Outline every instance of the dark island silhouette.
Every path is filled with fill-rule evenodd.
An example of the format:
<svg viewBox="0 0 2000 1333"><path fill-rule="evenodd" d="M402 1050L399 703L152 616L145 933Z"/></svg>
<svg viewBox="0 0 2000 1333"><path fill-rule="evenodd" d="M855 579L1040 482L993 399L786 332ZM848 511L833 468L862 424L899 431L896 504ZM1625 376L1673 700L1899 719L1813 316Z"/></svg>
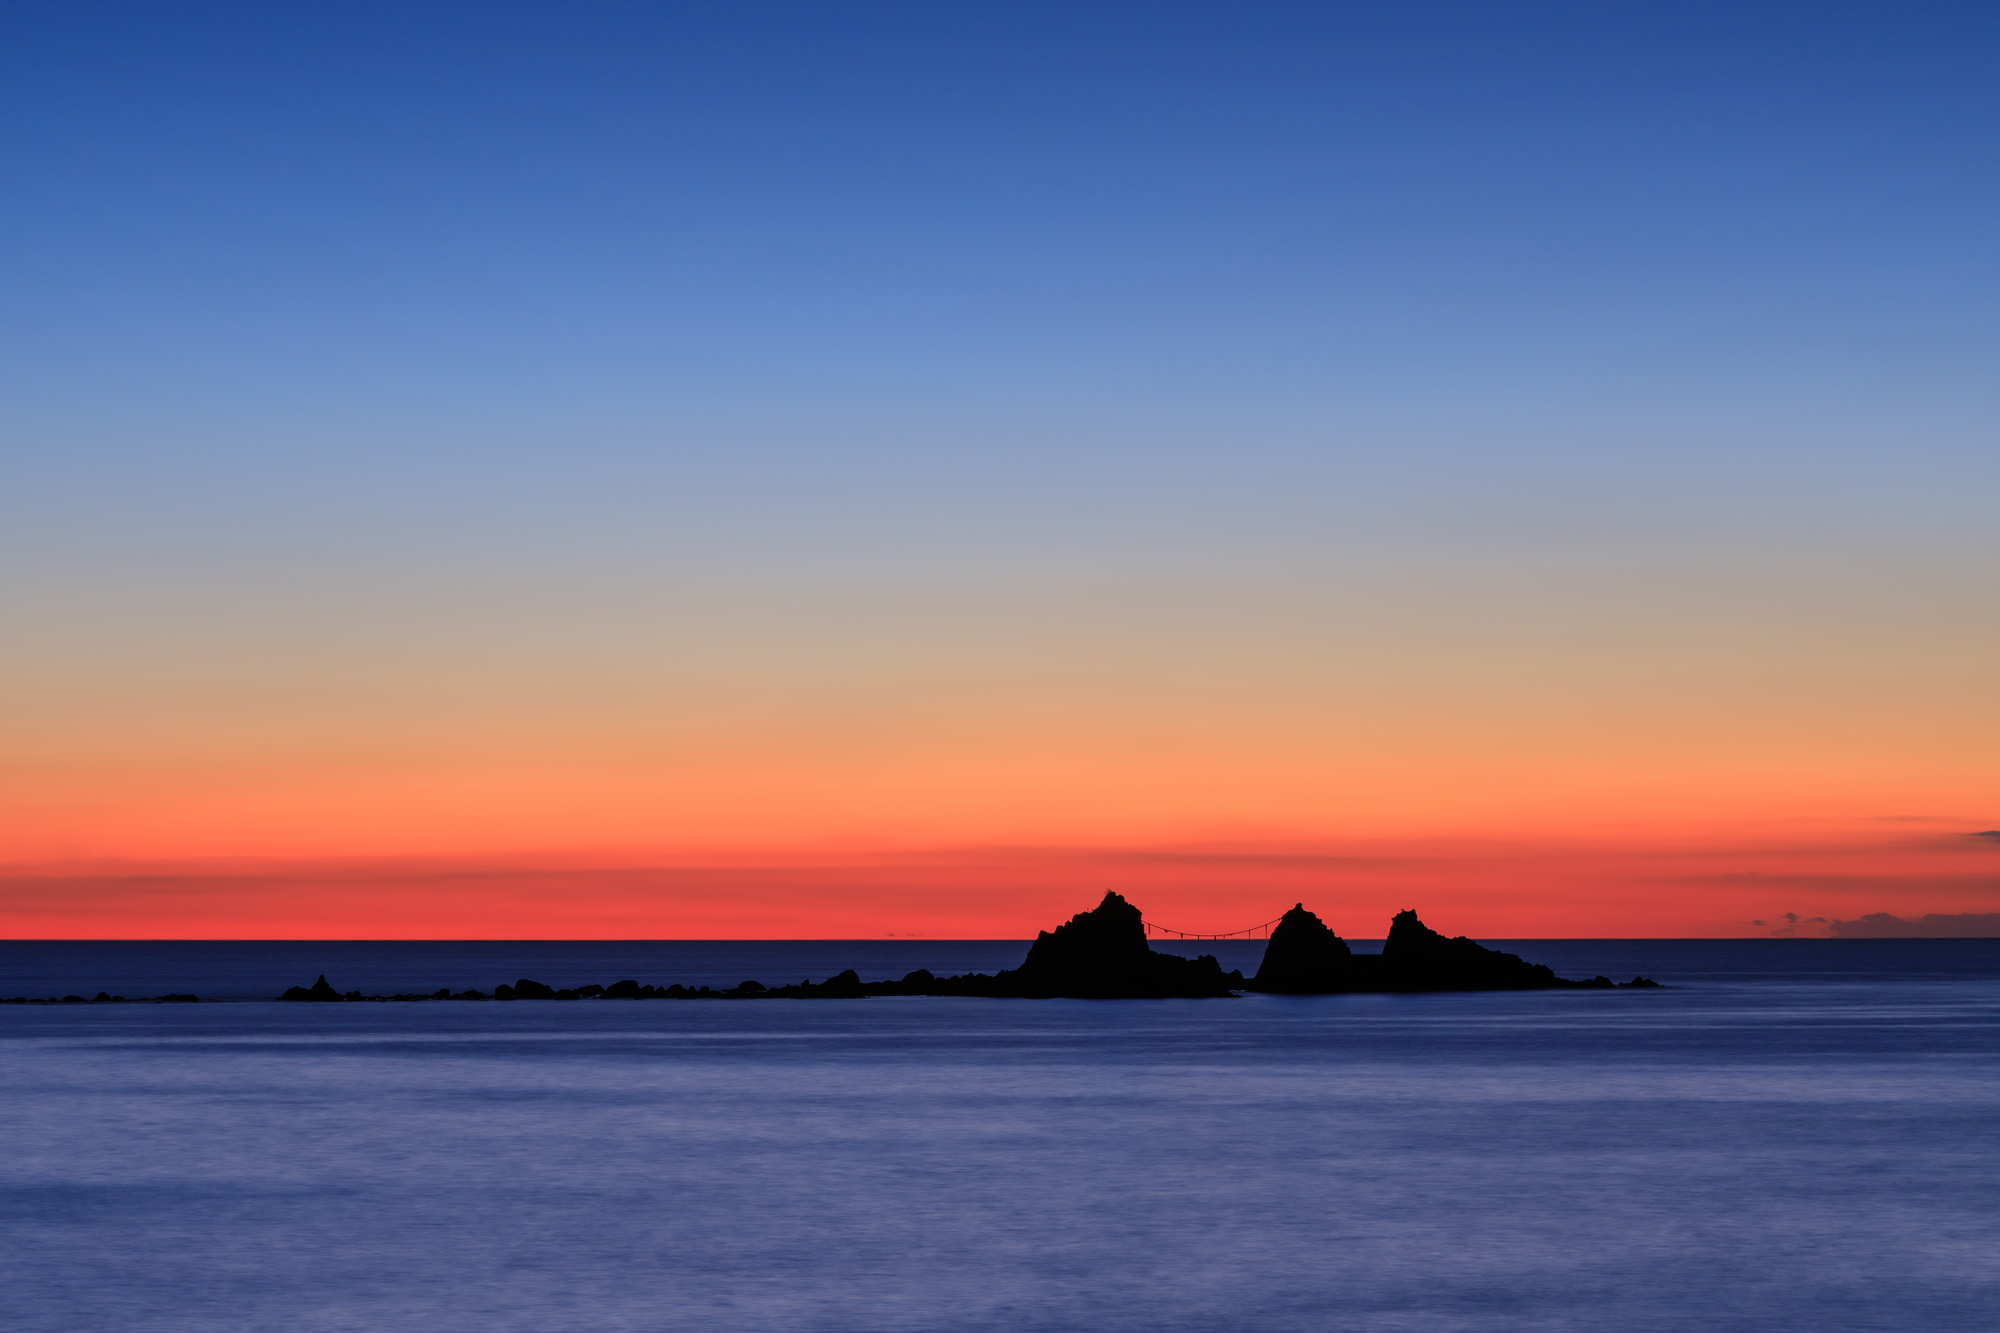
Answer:
<svg viewBox="0 0 2000 1333"><path fill-rule="evenodd" d="M1284 914L1272 932L1260 969L1244 989L1279 994L1392 993L1624 987L1654 988L1658 984L1640 976L1621 984L1602 976L1579 981L1561 978L1545 965L1529 964L1517 955L1484 948L1464 936L1448 938L1424 925L1412 909L1395 915L1380 955L1358 955L1318 917L1300 904Z"/></svg>
<svg viewBox="0 0 2000 1333"><path fill-rule="evenodd" d="M769 987L750 979L730 988L642 985L633 979L561 989L527 978L496 986L491 995L475 990L371 996L337 990L322 974L312 987L294 986L278 998L298 1002L342 1002L448 1000L713 999L849 999L883 995L1103 999L1226 998L1243 991L1285 994L1394 993L1657 986L1641 976L1620 984L1601 976L1582 981L1559 978L1552 970L1459 937L1449 939L1423 925L1413 910L1397 914L1381 955L1358 955L1302 903L1284 915L1271 935L1261 967L1248 982L1239 970L1225 973L1212 955L1192 959L1150 950L1140 909L1112 891L1097 906L1038 936L1020 967L1011 970L940 977L923 968L896 980L864 982L852 968L823 981Z"/></svg>

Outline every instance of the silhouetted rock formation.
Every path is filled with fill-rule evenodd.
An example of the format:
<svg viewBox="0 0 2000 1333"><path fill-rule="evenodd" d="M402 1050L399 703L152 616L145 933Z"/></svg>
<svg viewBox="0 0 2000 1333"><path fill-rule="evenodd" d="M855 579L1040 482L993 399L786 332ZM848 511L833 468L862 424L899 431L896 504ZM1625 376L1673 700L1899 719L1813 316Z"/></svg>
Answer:
<svg viewBox="0 0 2000 1333"><path fill-rule="evenodd" d="M1113 891L1096 907L1038 936L1019 969L941 977L921 967L898 980L866 982L851 968L825 980L770 987L749 979L729 988L643 985L632 979L560 989L526 978L494 987L493 1000L854 999L872 996L960 996L1100 999L1225 997L1238 989L1293 994L1619 987L1604 976L1573 982L1511 954L1487 949L1463 937L1448 939L1424 926L1412 910L1397 914L1381 955L1353 954L1347 944L1301 903L1285 914L1274 930L1255 979L1246 983L1240 972L1224 973L1213 955L1191 959L1150 950L1140 910ZM476 990L373 996L336 992L322 975L311 989L294 986L281 997L287 1000L404 1001L489 999ZM1637 976L1623 987L1652 988L1658 984Z"/></svg>
<svg viewBox="0 0 2000 1333"><path fill-rule="evenodd" d="M1326 994L1353 989L1353 956L1347 944L1315 915L1300 904L1285 913L1271 933L1261 965L1246 989L1262 992L1288 994Z"/></svg>
<svg viewBox="0 0 2000 1333"><path fill-rule="evenodd" d="M311 988L295 986L288 989L279 999L286 1001L306 1001L317 1002L342 1001L349 998L330 986L323 973Z"/></svg>
<svg viewBox="0 0 2000 1333"><path fill-rule="evenodd" d="M1447 938L1425 926L1414 911L1406 910L1395 916L1380 955L1351 954L1344 942L1301 905L1286 913L1272 934L1262 967L1245 989L1275 993L1298 994L1468 991L1580 988L1656 988L1658 984L1640 976L1621 985L1601 976L1582 982L1560 978L1546 966L1528 963L1515 954L1487 949L1464 937Z"/></svg>
<svg viewBox="0 0 2000 1333"><path fill-rule="evenodd" d="M1229 996L1232 986L1212 955L1194 959L1152 952L1146 940L1141 911L1115 892L1108 892L1097 908L1079 914L1053 931L1041 932L1020 968L996 975L994 994L1047 998L1207 998Z"/></svg>
<svg viewBox="0 0 2000 1333"><path fill-rule="evenodd" d="M821 989L828 998L859 998L865 993L859 974L854 969L847 969L822 983Z"/></svg>
<svg viewBox="0 0 2000 1333"><path fill-rule="evenodd" d="M1396 990L1426 991L1537 989L1569 986L1546 966L1527 963L1517 955L1489 950L1462 936L1449 939L1425 926L1412 909L1395 915L1381 956L1384 972Z"/></svg>

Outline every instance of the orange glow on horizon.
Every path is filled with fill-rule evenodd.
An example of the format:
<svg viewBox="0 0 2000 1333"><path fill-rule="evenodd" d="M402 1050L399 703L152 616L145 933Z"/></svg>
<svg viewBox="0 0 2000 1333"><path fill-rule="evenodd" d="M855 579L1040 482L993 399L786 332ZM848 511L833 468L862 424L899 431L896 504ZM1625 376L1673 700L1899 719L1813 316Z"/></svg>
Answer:
<svg viewBox="0 0 2000 1333"><path fill-rule="evenodd" d="M23 938L1026 938L1094 902L1107 888L1126 893L1157 923L1183 930L1223 932L1258 924L1301 900L1350 938L1379 938L1392 912L1414 906L1438 929L1486 938L1747 936L1767 934L1782 914L1851 920L1868 913L1993 911L2000 893L2000 841L1970 831L1890 826L1885 833L1759 842L1548 843L1384 840L1333 845L981 848L918 851L737 853L643 859L572 856L16 866L0 875L0 934Z"/></svg>
<svg viewBox="0 0 2000 1333"><path fill-rule="evenodd" d="M309 618L278 634L207 639L193 627L106 618L80 643L0 664L0 692L20 703L0 742L1 933L18 937L1023 937L1118 887L1168 925L1234 930L1304 899L1362 939L1405 906L1476 937L1757 934L1757 918L2000 910L1989 799L2000 786L1988 621L1953 612L1904 629L1887 597L1872 620L1826 599L1652 593L1604 574L1601 593L1529 597L1478 584L1368 596L1312 587L1033 595L765 604L748 595L653 618L566 611L563 618Z"/></svg>

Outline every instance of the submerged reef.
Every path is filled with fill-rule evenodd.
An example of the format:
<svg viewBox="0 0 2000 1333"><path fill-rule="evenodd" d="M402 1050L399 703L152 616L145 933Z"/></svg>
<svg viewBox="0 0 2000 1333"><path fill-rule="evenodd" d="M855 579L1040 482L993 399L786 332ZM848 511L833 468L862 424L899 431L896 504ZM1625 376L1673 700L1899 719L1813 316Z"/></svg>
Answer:
<svg viewBox="0 0 2000 1333"><path fill-rule="evenodd" d="M1150 950L1141 911L1113 891L1095 907L1038 936L1017 969L941 977L921 968L897 980L864 982L852 968L816 984L809 980L771 987L750 979L729 988L643 985L634 979L562 989L526 977L496 986L490 994L475 989L373 996L337 990L322 974L312 987L292 986L279 999L298 1002L326 1002L713 999L853 999L874 996L940 996L1109 999L1222 998L1244 991L1293 994L1656 987L1642 976L1621 984L1601 976L1578 982L1558 977L1546 966L1527 963L1516 955L1487 949L1463 937L1447 938L1423 925L1413 910L1397 914L1380 955L1359 955L1302 903L1286 913L1273 931L1256 977L1246 981L1239 970L1225 973L1212 955L1189 958Z"/></svg>
<svg viewBox="0 0 2000 1333"><path fill-rule="evenodd" d="M642 985L635 979L561 989L527 978L496 986L490 995L475 990L377 996L340 992L322 976L310 987L293 986L278 998L288 1001L547 1000L616 999L850 999L878 995L1050 998L1221 998L1245 987L1241 972L1224 973L1215 957L1186 958L1149 950L1140 910L1115 893L1108 893L1099 906L1039 935L1019 968L992 974L980 973L941 977L921 968L897 980L866 982L851 968L823 981L771 986L750 979L730 988Z"/></svg>
<svg viewBox="0 0 2000 1333"><path fill-rule="evenodd" d="M39 998L18 996L0 1000L0 1003L27 1005L65 1005L113 1003L117 1004L136 1003L199 1003L199 997L192 994L168 994L151 997L139 997L130 1000L122 995L114 995L101 991L89 999L75 994L58 997Z"/></svg>

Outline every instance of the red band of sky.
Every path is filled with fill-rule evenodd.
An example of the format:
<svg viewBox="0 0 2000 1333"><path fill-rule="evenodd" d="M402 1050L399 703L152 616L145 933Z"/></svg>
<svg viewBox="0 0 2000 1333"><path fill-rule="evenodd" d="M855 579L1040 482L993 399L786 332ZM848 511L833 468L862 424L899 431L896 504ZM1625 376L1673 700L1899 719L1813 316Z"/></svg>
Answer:
<svg viewBox="0 0 2000 1333"><path fill-rule="evenodd" d="M1809 935L1878 911L1904 915L1992 911L2000 881L2000 839L1978 832L1902 830L1872 836L1723 843L1532 844L1413 841L1282 847L968 848L914 852L742 854L624 859L541 857L16 867L0 877L0 934L18 938L1027 938L1116 888L1170 928L1219 933L1257 924L1302 900L1350 938L1379 938L1393 912L1413 906L1438 928L1482 938Z"/></svg>

